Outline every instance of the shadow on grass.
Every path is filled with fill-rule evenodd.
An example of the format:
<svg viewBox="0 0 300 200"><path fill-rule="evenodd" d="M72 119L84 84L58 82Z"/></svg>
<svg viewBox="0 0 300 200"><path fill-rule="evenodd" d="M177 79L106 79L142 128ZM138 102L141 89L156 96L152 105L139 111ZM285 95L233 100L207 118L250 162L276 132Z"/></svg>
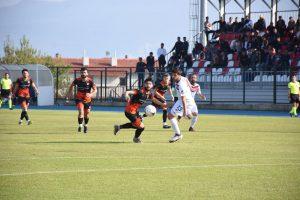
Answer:
<svg viewBox="0 0 300 200"><path fill-rule="evenodd" d="M48 142L27 142L23 144L130 144L133 142L127 141L50 141Z"/></svg>

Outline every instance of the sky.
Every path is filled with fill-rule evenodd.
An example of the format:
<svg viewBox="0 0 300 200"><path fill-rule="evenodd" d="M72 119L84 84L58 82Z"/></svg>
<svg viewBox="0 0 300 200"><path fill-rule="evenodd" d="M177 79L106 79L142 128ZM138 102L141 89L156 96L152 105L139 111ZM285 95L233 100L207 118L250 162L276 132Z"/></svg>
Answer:
<svg viewBox="0 0 300 200"><path fill-rule="evenodd" d="M110 51L112 56L116 53L117 57L123 57L127 55L130 57L146 56L150 51L156 52L161 42L165 43L167 50L171 49L178 36L185 36L189 37L189 0L0 0L0 57L3 53L2 46L8 35L16 47L20 38L24 35L29 39L33 47L38 49L47 54L53 56L58 53L65 57L82 57L85 48L87 57L104 57L106 51ZM208 11L208 15L212 18L217 18L217 13L211 6ZM260 1L258 0L256 8L264 8ZM292 8L291 4L283 4L288 8ZM233 11L239 10L235 7ZM230 8L236 5L229 5Z"/></svg>

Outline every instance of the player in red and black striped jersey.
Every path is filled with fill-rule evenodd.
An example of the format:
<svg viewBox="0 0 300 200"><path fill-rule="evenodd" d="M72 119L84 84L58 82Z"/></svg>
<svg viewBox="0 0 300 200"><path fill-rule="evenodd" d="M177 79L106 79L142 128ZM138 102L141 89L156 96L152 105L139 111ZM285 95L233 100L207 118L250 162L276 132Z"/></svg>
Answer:
<svg viewBox="0 0 300 200"><path fill-rule="evenodd" d="M91 109L91 105L92 97L97 91L96 85L94 83L88 76L88 72L86 68L81 68L81 77L75 79L70 86L67 99L68 97L69 99L72 95L73 87L76 86L77 88L77 92L75 98L76 108L77 106L78 112L78 122L79 126L78 128L78 132L81 132L82 128L84 129L84 133L87 133L87 127L89 120L89 114ZM84 120L84 124L83 126L83 122Z"/></svg>
<svg viewBox="0 0 300 200"><path fill-rule="evenodd" d="M114 134L117 135L121 128L122 129L127 129L131 128L136 129L134 139L133 137L133 142L137 143L141 143L140 136L144 130L145 126L142 122L142 118L139 114L139 108L148 100L150 100L160 106L165 107L166 107L166 104L161 102L154 98L153 99L153 95L151 92L152 87L153 89L153 84L151 80L152 79L146 79L144 82L144 87L143 87L139 90L126 91L125 95L127 103L127 105L125 109L125 115L130 121L130 123L126 123L121 125L115 125L114 128Z"/></svg>
<svg viewBox="0 0 300 200"><path fill-rule="evenodd" d="M18 101L22 109L21 115L19 121L19 125L23 124L22 123L22 120L25 118L27 122L27 126L31 124L27 111L28 111L30 96L30 90L31 86L35 91L36 95L39 93L37 88L35 84L31 78L28 70L27 69L23 69L22 72L22 77L18 78L15 85L13 95L17 97L18 99Z"/></svg>
<svg viewBox="0 0 300 200"><path fill-rule="evenodd" d="M174 97L172 93L170 78L169 74L165 73L167 74L163 74L162 81L157 84L154 88L154 98L163 103L167 103L166 102L165 94L168 92L170 93L172 100L173 101L174 101ZM167 107L160 107L162 106L155 104L157 103L152 103L152 105L156 107L158 109L162 109L163 111L163 128L167 129L172 127L168 125L167 124ZM146 117L146 115L143 116Z"/></svg>

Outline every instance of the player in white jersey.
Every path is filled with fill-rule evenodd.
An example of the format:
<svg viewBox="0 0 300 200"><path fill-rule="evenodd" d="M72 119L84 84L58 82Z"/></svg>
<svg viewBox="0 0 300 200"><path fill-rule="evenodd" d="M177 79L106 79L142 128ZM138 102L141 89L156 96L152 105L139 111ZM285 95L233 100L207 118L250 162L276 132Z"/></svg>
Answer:
<svg viewBox="0 0 300 200"><path fill-rule="evenodd" d="M189 80L192 86L191 93L193 98L195 99L196 94L200 96L199 97L203 100L207 100L206 99L205 95L202 94L200 86L197 82L197 76L196 74L192 74L189 76ZM190 132L194 132L195 131L194 127L197 121L198 117L198 109L196 103L192 109L192 117L191 124L189 130Z"/></svg>
<svg viewBox="0 0 300 200"><path fill-rule="evenodd" d="M189 119L193 118L192 117L192 109L195 108L195 102L191 92L192 88L192 87L188 79L182 76L181 77L181 73L180 69L174 69L172 72L172 77L175 82L175 89L177 93L178 97L178 101L174 104L171 110L168 114L168 117L172 125L172 127L175 133L173 137L169 140L170 143L175 142L183 138L179 128L178 123L176 116L179 116L186 117Z"/></svg>

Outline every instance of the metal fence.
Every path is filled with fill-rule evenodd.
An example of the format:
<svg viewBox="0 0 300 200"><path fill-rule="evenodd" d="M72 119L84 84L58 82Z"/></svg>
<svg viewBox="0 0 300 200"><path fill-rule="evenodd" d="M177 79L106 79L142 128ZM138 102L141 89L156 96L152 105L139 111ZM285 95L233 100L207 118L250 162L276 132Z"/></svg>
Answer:
<svg viewBox="0 0 300 200"><path fill-rule="evenodd" d="M239 68L231 68L225 73L221 70L217 69L207 70L204 72L198 72L198 81L202 89L202 92L206 95L207 99L206 103L241 103L245 104L250 103L272 103L276 104L281 103L288 103L287 95L288 91L287 85L290 80L291 71L244 71ZM97 87L97 93L94 97L95 102L113 102L123 101L123 95L125 91L135 89L139 87L138 82L139 74L135 72L134 68L105 67L107 68L89 68L89 75L93 80ZM69 86L74 79L80 76L80 68L50 68L54 76L55 90L55 102L58 104L64 102ZM145 79L150 75L155 83L160 82L163 72L156 72L151 74L147 73L144 73L142 78ZM189 72L195 73L195 70L186 70ZM300 74L298 71L297 75L300 80ZM171 99L167 93L167 99Z"/></svg>

